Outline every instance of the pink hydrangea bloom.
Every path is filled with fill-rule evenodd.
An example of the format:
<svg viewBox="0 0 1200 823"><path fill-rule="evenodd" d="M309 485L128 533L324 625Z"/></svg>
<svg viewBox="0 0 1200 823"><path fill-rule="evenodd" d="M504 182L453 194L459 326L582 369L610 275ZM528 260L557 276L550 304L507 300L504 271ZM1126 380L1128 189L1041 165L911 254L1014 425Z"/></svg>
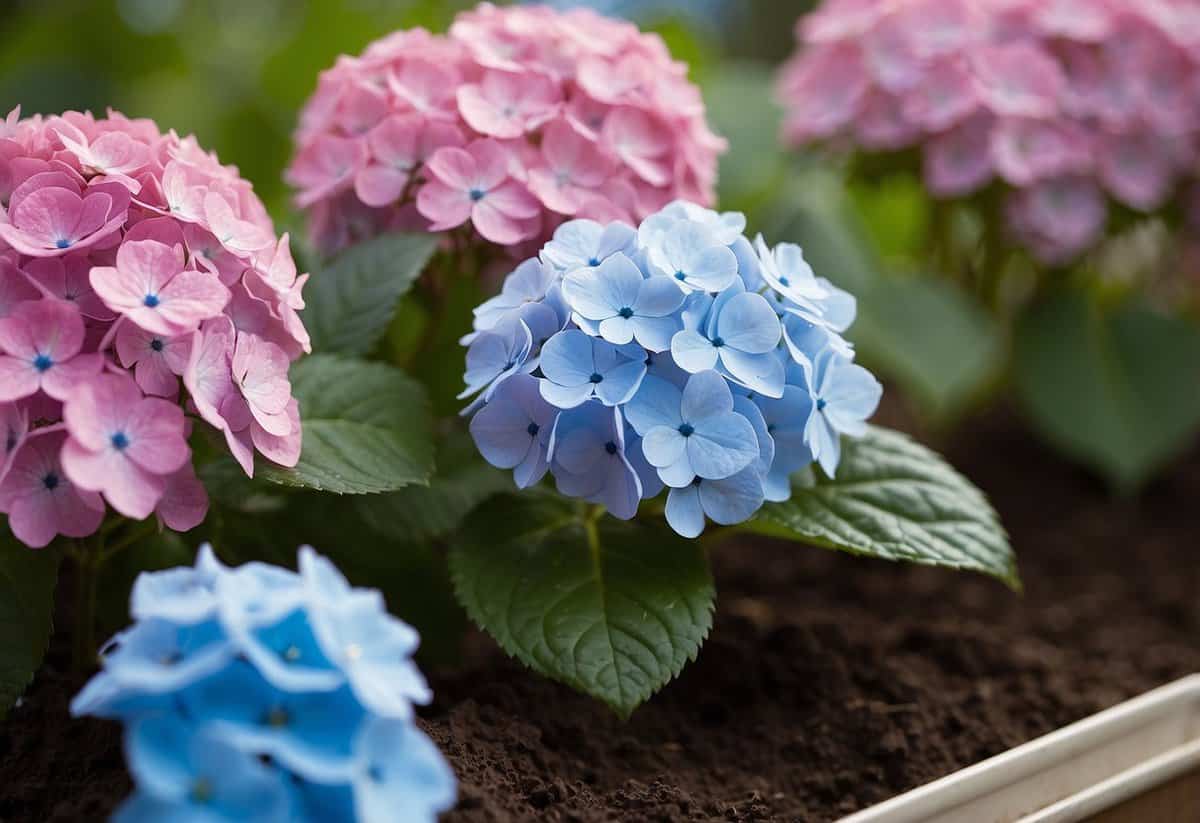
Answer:
<svg viewBox="0 0 1200 823"><path fill-rule="evenodd" d="M16 537L30 547L39 548L46 546L56 535L79 538L88 536L98 528L104 516L105 504L98 493L84 489L71 481L63 469L60 456L66 436L64 432L48 431L25 441L14 457L11 465L0 484L0 511L7 514L10 528Z"/></svg>
<svg viewBox="0 0 1200 823"><path fill-rule="evenodd" d="M824 0L795 30L801 48L779 73L778 96L786 111L781 137L792 145L824 142L836 147L883 153L919 149L927 189L938 198L963 198L995 182L1004 191L1009 227L1034 255L1050 264L1063 264L1103 239L1110 200L1139 212L1157 212L1183 197L1200 164L1200 10L1192 0ZM1078 214L1052 205L1061 202L1079 206Z"/></svg>
<svg viewBox="0 0 1200 823"><path fill-rule="evenodd" d="M685 65L672 60L660 38L582 8L564 13L537 6L498 7L487 3L459 15L444 37L419 29L396 32L370 45L360 57L342 56L323 76L301 115L288 181L297 189L296 203L308 211L313 241L325 254L386 230L444 230L468 224L481 240L506 247L547 238L563 220L575 217L636 222L672 199L711 203L718 159L726 144L709 129L699 91L687 81Z"/></svg>
<svg viewBox="0 0 1200 823"><path fill-rule="evenodd" d="M218 428L247 474L253 474L255 452L276 463L296 465L302 437L298 409L287 375L290 362L311 348L299 313L306 276L298 274L286 235L279 239L263 205L233 167L224 166L192 138L163 133L150 121L74 112L23 118L15 111L0 122L0 432L5 438L0 470L0 505L18 539L42 547L57 535L83 537L98 528L108 506L128 518L156 516L168 529L187 530L202 522L209 504L186 445L192 421ZM216 399L229 419L209 407L208 382L188 379L197 344L212 327L227 332L208 339L205 357L223 371L225 392ZM357 121L371 121L368 101L355 102Z"/></svg>

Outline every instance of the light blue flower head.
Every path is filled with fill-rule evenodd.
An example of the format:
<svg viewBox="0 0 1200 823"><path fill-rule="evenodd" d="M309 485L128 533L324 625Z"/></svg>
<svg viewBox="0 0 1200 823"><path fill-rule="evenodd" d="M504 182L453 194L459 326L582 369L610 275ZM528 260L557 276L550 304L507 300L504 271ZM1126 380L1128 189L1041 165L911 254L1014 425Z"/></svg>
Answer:
<svg viewBox="0 0 1200 823"><path fill-rule="evenodd" d="M445 760L414 722L414 704L427 704L433 696L411 657L420 641L414 629L388 614L378 591L352 587L331 563L306 546L300 550L298 572L256 562L233 568L222 565L206 544L193 567L142 574L135 584L130 604L135 623L102 648L103 668L73 700L71 713L114 717L126 724L126 758L137 788L113 819L127 823L150 821L430 821L455 801L455 780Z"/></svg>
<svg viewBox="0 0 1200 823"><path fill-rule="evenodd" d="M813 271L798 245L747 239L745 217L678 201L649 216L637 227L578 219L562 224L538 257L516 267L497 296L476 309L475 332L467 337L467 396L478 395L464 413L472 416L471 433L486 461L511 470L523 489L551 474L560 493L602 504L618 518L634 517L640 501L667 491L666 520L680 535L700 535L707 520L732 525L751 517L764 502L789 499L792 475L815 464L832 477L840 460L840 438L861 436L881 397L880 383L854 361L854 347L842 336L856 316L856 298Z"/></svg>

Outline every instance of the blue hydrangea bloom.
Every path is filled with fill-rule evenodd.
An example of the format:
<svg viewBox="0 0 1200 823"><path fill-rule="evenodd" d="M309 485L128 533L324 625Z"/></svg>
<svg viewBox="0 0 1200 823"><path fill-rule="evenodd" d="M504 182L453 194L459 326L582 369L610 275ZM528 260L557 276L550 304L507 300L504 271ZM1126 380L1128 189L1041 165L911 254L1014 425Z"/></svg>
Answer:
<svg viewBox="0 0 1200 823"><path fill-rule="evenodd" d="M603 504L617 517L633 517L641 501L667 492L666 520L680 535L700 535L707 520L730 525L751 517L764 502L790 498L793 476L815 464L832 477L840 458L840 438L861 436L881 397L879 382L854 361L854 347L842 336L856 317L856 298L815 273L796 244L770 247L759 236L753 244L745 235L745 217L675 201L635 227L576 219L560 226L537 258L517 266L498 295L479 307L469 344L465 396L478 395L463 413L472 417L470 430L485 460L510 470L524 489L551 474L561 494Z"/></svg>
<svg viewBox="0 0 1200 823"><path fill-rule="evenodd" d="M590 336L580 329L569 329L555 334L543 347L540 364L544 376L540 384L541 394L547 401L561 409L575 408L593 397L609 407L627 403L639 387L646 372L644 351L638 348L635 359L620 348L600 338Z"/></svg>
<svg viewBox="0 0 1200 823"><path fill-rule="evenodd" d="M412 628L388 614L378 591L352 587L330 562L306 547L300 550L298 573L256 562L232 569L221 564L207 545L201 548L195 566L140 575L130 600L135 624L115 637L101 650L103 668L72 701L72 713L112 717L125 722L127 759L137 790L113 818L128 823L148 821L355 821L432 820L455 801L455 780L444 758L414 723L413 705L428 703L433 696L411 657L420 639Z"/></svg>
<svg viewBox="0 0 1200 823"><path fill-rule="evenodd" d="M658 277L646 278L629 257L619 251L595 267L576 270L565 277L562 286L564 298L573 311L573 321L590 334L598 335L612 344L625 345L635 340L649 352L662 352L670 348L673 335L681 328L677 313L685 299L685 294L668 279Z"/></svg>

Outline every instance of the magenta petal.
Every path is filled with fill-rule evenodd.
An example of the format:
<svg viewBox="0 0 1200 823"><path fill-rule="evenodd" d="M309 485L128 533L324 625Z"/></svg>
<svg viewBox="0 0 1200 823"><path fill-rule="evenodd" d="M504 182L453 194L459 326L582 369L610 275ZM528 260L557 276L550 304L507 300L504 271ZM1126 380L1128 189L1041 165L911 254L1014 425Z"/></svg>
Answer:
<svg viewBox="0 0 1200 823"><path fill-rule="evenodd" d="M175 472L188 461L191 453L184 436L185 417L179 406L159 398L146 398L129 411L124 429L129 441L128 447L124 450L129 459L148 471L163 475Z"/></svg>
<svg viewBox="0 0 1200 823"><path fill-rule="evenodd" d="M98 352L78 355L68 360L59 362L42 374L41 387L49 395L55 399L65 401L77 387L86 381L100 374L104 364L104 356Z"/></svg>
<svg viewBox="0 0 1200 823"><path fill-rule="evenodd" d="M453 188L437 180L425 184L418 192L417 201L418 211L433 223L431 230L440 231L451 229L463 224L471 217L472 201L465 190Z"/></svg>
<svg viewBox="0 0 1200 823"><path fill-rule="evenodd" d="M158 516L166 526L176 531L184 532L196 527L202 522L208 510L209 498L203 485L198 479L190 464L186 464L183 468L171 475L156 510Z"/></svg>
<svg viewBox="0 0 1200 823"><path fill-rule="evenodd" d="M9 402L30 396L38 391L40 382L38 374L29 361L7 356L0 356L0 402Z"/></svg>

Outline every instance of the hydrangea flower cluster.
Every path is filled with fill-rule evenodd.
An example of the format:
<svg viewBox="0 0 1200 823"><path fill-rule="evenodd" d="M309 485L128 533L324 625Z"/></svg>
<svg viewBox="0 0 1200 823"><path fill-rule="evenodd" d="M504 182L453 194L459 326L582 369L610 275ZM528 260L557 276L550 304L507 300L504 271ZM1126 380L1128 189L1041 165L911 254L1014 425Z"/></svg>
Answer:
<svg viewBox="0 0 1200 823"><path fill-rule="evenodd" d="M0 473L0 505L15 535L29 546L43 547L58 534L83 538L99 528L107 504L124 516L142 520L154 512L170 529L187 530L202 521L209 502L191 464L187 438L196 416L220 431L247 474L252 474L254 450L279 464L297 463L302 430L288 379L289 362L310 348L299 313L306 274L298 277L286 234L278 239L262 204L234 167L223 166L192 139L161 133L152 121L128 119L113 111L105 119L78 112L22 119L16 110L0 123L0 417L6 434Z"/></svg>
<svg viewBox="0 0 1200 823"><path fill-rule="evenodd" d="M398 31L370 45L360 57L343 56L321 76L317 90L305 107L296 136L297 152L286 178L298 189L297 204L309 211L311 237L319 249L330 252L385 230L443 231L468 224L483 241L503 246L548 238L555 227L569 217L635 222L677 197L704 203L712 201L718 156L726 144L709 130L699 90L687 80L687 65L672 60L661 38L585 9L561 12L543 6L499 7L486 3L458 16L445 37L419 29Z"/></svg>
<svg viewBox="0 0 1200 823"><path fill-rule="evenodd" d="M816 462L832 477L840 460L840 435L861 436L882 395L880 383L854 360L854 350L841 335L855 319L856 299L814 273L797 245L784 243L770 249L760 235L752 245L744 235L745 217L678 201L645 219L636 230L625 223L576 219L560 226L538 256L521 263L506 279L500 293L475 309L475 332L468 334L464 398L472 395L470 431L483 457L494 466L514 470L515 483L524 489L552 472L560 493L602 504L617 518L632 519L642 501L668 488L665 516L676 532L692 538L703 532L706 518L727 526L746 520L765 502L790 498L790 475Z"/></svg>
<svg viewBox="0 0 1200 823"><path fill-rule="evenodd" d="M299 551L299 573L256 562L233 568L220 564L207 544L201 548L195 565L140 575L131 593L132 626L113 637L101 651L103 668L72 701L71 713L120 719L126 725L126 758L137 788L113 819L127 823L170 820L223 821L432 821L455 801L455 779L439 750L414 722L413 704L428 704L432 694L411 657L420 639L411 627L386 613L379 591L351 587L335 566L306 546Z"/></svg>
<svg viewBox="0 0 1200 823"><path fill-rule="evenodd" d="M928 191L941 198L965 197L995 180L1007 187L1006 212L1010 230L1038 259L1053 264L1067 262L1096 243L1105 229L1109 197L1130 209L1145 213L1160 208L1200 161L1200 7L1189 0L828 0L796 27L803 49L782 70L779 89L787 114L783 135L794 144L829 140L876 153L919 147Z"/></svg>

